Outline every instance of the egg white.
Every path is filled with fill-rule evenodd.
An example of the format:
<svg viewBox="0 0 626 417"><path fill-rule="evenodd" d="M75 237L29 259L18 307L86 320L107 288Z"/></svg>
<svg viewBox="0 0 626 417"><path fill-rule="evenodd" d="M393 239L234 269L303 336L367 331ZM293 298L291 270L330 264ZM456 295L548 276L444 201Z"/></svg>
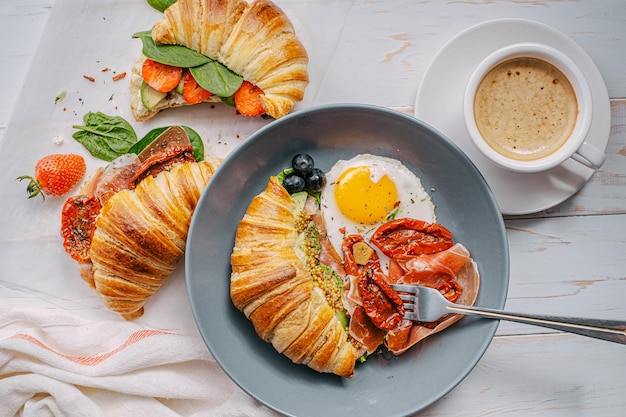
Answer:
<svg viewBox="0 0 626 417"><path fill-rule="evenodd" d="M420 179L398 160L390 158L368 154L360 154L349 160L339 160L326 174L327 184L321 194L321 207L326 225L328 237L339 254L341 254L341 247L344 234L342 230L347 234L361 234L367 241L378 227L386 222L386 219L372 225L368 225L357 223L346 217L339 209L335 199L335 189L338 179L344 171L352 167L363 166L369 167L372 182L377 183L385 174L391 178L397 189L399 204L395 218L413 218L432 223L436 222L435 207L430 196L423 187ZM382 266L386 271L387 265L386 257L378 251Z"/></svg>

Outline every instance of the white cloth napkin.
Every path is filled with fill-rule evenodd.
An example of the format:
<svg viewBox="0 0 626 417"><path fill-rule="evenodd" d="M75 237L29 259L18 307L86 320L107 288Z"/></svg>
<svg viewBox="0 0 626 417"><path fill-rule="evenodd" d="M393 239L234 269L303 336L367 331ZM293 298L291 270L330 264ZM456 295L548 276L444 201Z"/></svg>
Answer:
<svg viewBox="0 0 626 417"><path fill-rule="evenodd" d="M175 416L277 416L274 412L256 402L236 386L225 374L214 360L198 334L186 335L171 331L143 328L136 323L123 321L90 321L71 314L41 309L0 309L0 417L30 416L86 416L151 416L167 417Z"/></svg>

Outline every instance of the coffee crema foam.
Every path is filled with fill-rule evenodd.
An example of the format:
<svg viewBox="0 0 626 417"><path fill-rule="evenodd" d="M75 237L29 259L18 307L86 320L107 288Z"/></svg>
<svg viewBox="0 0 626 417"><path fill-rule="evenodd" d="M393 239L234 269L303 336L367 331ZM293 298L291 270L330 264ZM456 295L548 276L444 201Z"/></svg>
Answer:
<svg viewBox="0 0 626 417"><path fill-rule="evenodd" d="M488 72L480 82L475 95L474 106L474 116L478 130L487 144L497 152L509 158L519 160L536 160L552 154L566 142L574 129L578 113L578 105L575 92L566 76L554 66L542 60L531 58L514 58L498 65Z"/></svg>

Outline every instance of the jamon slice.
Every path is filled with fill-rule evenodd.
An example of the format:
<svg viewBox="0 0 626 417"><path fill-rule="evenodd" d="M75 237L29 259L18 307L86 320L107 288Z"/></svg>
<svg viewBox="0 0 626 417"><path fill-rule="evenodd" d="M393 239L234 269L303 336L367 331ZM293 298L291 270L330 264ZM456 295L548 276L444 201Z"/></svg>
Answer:
<svg viewBox="0 0 626 417"><path fill-rule="evenodd" d="M398 265L405 270L404 276L396 277L398 283L421 285L438 288L450 283L457 284L462 289L459 298L455 300L458 304L472 305L476 299L479 287L479 275L477 266L469 256L467 249L462 244L457 244L445 251L430 255L421 255L410 259L408 258L398 260ZM432 323L421 323L405 320L396 328L387 333L385 343L388 349L395 355L399 355L423 339L445 329L460 319L462 315L448 315L439 321Z"/></svg>

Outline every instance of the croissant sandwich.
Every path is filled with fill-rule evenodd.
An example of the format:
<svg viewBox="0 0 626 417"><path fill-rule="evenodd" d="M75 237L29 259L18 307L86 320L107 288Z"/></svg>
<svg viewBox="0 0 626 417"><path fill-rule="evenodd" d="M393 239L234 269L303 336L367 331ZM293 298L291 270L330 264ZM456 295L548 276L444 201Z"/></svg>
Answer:
<svg viewBox="0 0 626 417"><path fill-rule="evenodd" d="M144 305L150 296L158 290L183 257L191 218L202 191L219 165L218 159L195 162L188 136L181 127L175 126L166 130L147 148L138 155L125 161L115 161L105 168L98 171L81 189L79 195L68 198L62 210L62 232L65 250L79 263L81 276L100 297L106 306L128 320L136 319L143 314Z"/></svg>
<svg viewBox="0 0 626 417"><path fill-rule="evenodd" d="M327 300L322 289L316 285L300 246L303 229L302 208L273 176L264 192L253 199L236 232L235 244L231 259L232 270L231 281L231 297L233 302L252 322L258 335L296 363L305 364L319 372L327 372L346 377L353 376L357 352L334 309Z"/></svg>
<svg viewBox="0 0 626 417"><path fill-rule="evenodd" d="M400 355L421 340L446 328L460 319L461 315L448 315L433 323L414 322L404 318L404 304L400 296L389 284L394 283L427 285L438 289L448 300L470 305L475 301L479 284L478 270L465 247L452 241L452 234L442 225L409 218L387 220L375 229L368 242L362 234L344 234L339 254L329 239L324 219L323 209L315 196L319 189L302 191L287 179L292 175L287 169L277 177L271 177L264 191L253 198L238 226L231 258L230 294L233 303L250 321L259 336L295 363L304 364L319 372L333 373L343 377L353 377L355 364L384 349L395 355ZM395 266L386 270L382 268L382 256Z"/></svg>
<svg viewBox="0 0 626 417"><path fill-rule="evenodd" d="M296 35L292 24L282 10L269 0L256 0L249 4L244 0L179 0L164 11L163 19L155 24L151 31L137 33L133 36L143 41L142 55L133 66L130 87L132 112L137 121L145 121L164 109L205 102L223 102L235 106L238 112L247 116L264 116L279 118L289 113L296 102L301 101L309 81L307 52Z"/></svg>

